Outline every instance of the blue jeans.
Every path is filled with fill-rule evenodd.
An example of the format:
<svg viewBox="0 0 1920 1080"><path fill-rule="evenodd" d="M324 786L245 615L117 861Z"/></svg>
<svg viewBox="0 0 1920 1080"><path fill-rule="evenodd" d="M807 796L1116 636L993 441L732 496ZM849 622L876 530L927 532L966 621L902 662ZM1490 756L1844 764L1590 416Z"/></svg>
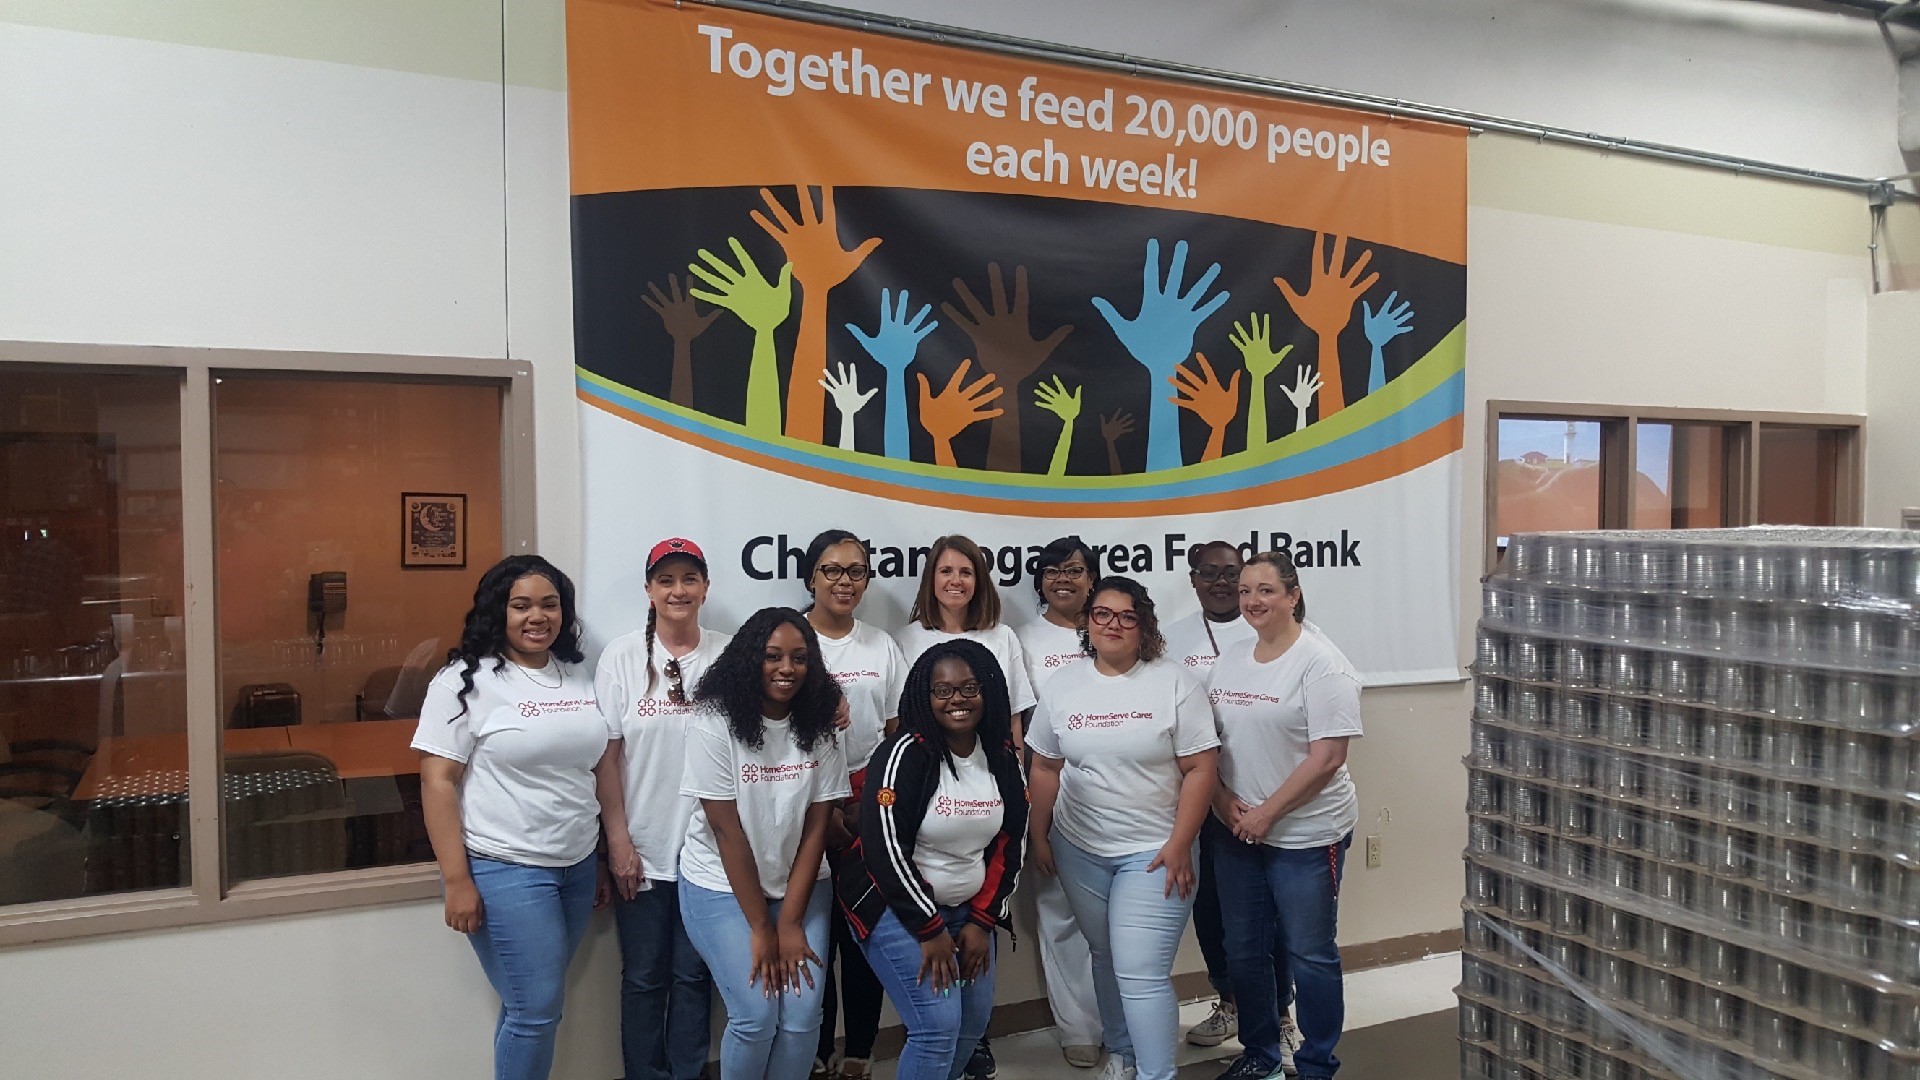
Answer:
<svg viewBox="0 0 1920 1080"><path fill-rule="evenodd" d="M1235 997L1226 955L1223 926L1213 864L1213 852L1218 842L1238 843L1225 825L1209 812L1203 826L1197 863L1197 886L1192 920L1196 938L1204 959L1210 986L1226 1001L1234 1001ZM1285 950L1276 937L1273 958L1279 1009L1282 1013L1292 1005L1293 992L1290 968Z"/></svg>
<svg viewBox="0 0 1920 1080"><path fill-rule="evenodd" d="M650 889L637 893L632 900L614 899L613 911L622 955L621 1035L625 1080L698 1080L705 1068L710 1046L711 980L706 965L686 934L680 915L678 886L675 881L653 880Z"/></svg>
<svg viewBox="0 0 1920 1080"><path fill-rule="evenodd" d="M1302 1080L1325 1080L1334 1076L1340 1064L1334 1052L1344 1021L1342 970L1336 939L1338 891L1351 834L1334 845L1290 850L1229 839L1218 843L1212 855L1223 916L1225 946L1239 1009L1240 1039L1244 1047L1277 1063L1280 1059L1280 1024L1272 953L1275 928L1287 954L1294 987L1294 1008L1303 1043L1293 1056Z"/></svg>
<svg viewBox="0 0 1920 1080"><path fill-rule="evenodd" d="M681 914L687 935L706 962L728 1014L721 1049L721 1080L807 1080L812 1068L822 1016L824 977L819 965L810 966L814 984L768 998L760 985L751 984L752 960L751 930L734 894L707 890L682 879L679 885ZM831 881L815 882L801 923L810 948L823 959L828 954L831 938L829 915ZM769 917L777 921L784 901L769 900Z"/></svg>
<svg viewBox="0 0 1920 1080"><path fill-rule="evenodd" d="M1137 1069L1139 1080L1174 1080L1180 1006L1171 979L1175 957L1190 914L1192 897L1166 896L1166 870L1146 871L1157 850L1110 858L1090 854L1062 837L1056 828L1050 836L1054 859L1075 918L1090 947L1096 994L1106 1048Z"/></svg>
<svg viewBox="0 0 1920 1080"><path fill-rule="evenodd" d="M967 985L936 993L930 981L921 982L922 947L890 909L883 915L861 948L907 1030L907 1039L897 1066L896 1080L958 1080L974 1048L986 1030L994 1004L995 966ZM967 922L967 908L951 906L940 911L955 938Z"/></svg>
<svg viewBox="0 0 1920 1080"><path fill-rule="evenodd" d="M534 867L498 861L469 854L470 873L482 900L482 926L468 937L488 979L503 1003L494 1038L495 1080L544 1080L549 1076L562 1009L566 972L590 918L595 887L595 857L561 868Z"/></svg>

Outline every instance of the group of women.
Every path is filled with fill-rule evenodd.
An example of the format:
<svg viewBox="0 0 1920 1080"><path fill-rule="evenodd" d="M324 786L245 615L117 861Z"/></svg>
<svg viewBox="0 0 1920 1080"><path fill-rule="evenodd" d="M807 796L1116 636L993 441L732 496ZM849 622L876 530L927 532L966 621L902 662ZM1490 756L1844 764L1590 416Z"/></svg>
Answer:
<svg viewBox="0 0 1920 1080"><path fill-rule="evenodd" d="M986 557L964 536L935 541L905 631L894 638L855 616L872 572L868 550L852 533L832 529L813 539L801 566L809 604L760 609L731 636L700 625L710 574L698 545L676 537L646 554L647 625L610 643L588 676L572 582L539 556L510 556L482 576L458 646L430 686L417 731L427 828L446 887L446 923L467 935L502 1004L493 1044L497 1078L548 1076L568 964L595 905L611 904L623 955L621 1047L629 1079L692 1080L707 1068L710 992L717 989L726 1010L720 1080L868 1076L883 994L907 1028L900 1080L990 1080L995 1068L984 1035L992 1008L1000 938L1023 864L1034 867L1043 964L1067 1059L1110 1080L1172 1080L1179 1032L1172 969L1198 891L1202 945L1245 1048L1226 1077L1332 1077L1343 1009L1334 927L1339 881L1358 810L1344 764L1348 739L1360 735L1357 678L1341 653L1308 625L1297 575L1284 552L1241 557L1224 543L1192 553L1201 623L1169 629L1182 651L1170 652L1147 589L1129 577L1095 577L1095 554L1073 536L1044 548L1033 576L1041 614L1016 633L1005 621Z"/></svg>

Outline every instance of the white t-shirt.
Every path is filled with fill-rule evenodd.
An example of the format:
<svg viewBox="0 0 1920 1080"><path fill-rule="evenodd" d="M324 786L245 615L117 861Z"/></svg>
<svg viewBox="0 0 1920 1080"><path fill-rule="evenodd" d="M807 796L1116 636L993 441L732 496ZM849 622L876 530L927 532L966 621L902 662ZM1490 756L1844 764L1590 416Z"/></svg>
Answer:
<svg viewBox="0 0 1920 1080"><path fill-rule="evenodd" d="M601 711L612 727L623 735L623 788L629 834L641 858L643 874L650 880L677 881L679 856L696 802L680 794L686 755L686 726L696 709L690 700L701 676L729 641L731 636L702 628L696 647L678 659L686 705L669 701L670 683L664 669L671 656L656 640L652 662L654 690L647 692L648 674L644 631L626 634L611 642L600 657L594 687Z"/></svg>
<svg viewBox="0 0 1920 1080"><path fill-rule="evenodd" d="M1306 758L1311 740L1362 736L1358 679L1338 651L1319 634L1303 633L1287 651L1271 662L1255 662L1253 641L1240 643L1223 653L1212 672L1208 691L1222 743L1220 774L1225 787L1243 801L1255 806L1269 798ZM1336 843L1353 831L1358 817L1357 794L1346 766L1342 766L1318 795L1276 823L1263 842L1279 848L1317 847Z"/></svg>
<svg viewBox="0 0 1920 1080"><path fill-rule="evenodd" d="M935 901L942 906L960 905L978 894L985 881L984 853L1004 825L1004 804L984 749L978 743L968 758L956 758L957 776L943 765L938 768L939 779L916 838L913 862L932 888Z"/></svg>
<svg viewBox="0 0 1920 1080"><path fill-rule="evenodd" d="M1020 627L1016 633L1025 655L1031 684L1037 697L1055 672L1088 658L1082 649L1078 629L1059 626L1047 620L1044 615Z"/></svg>
<svg viewBox="0 0 1920 1080"><path fill-rule="evenodd" d="M1225 652L1230 645L1255 637L1256 633L1238 613L1230 622L1209 622L1202 610L1169 625L1164 632L1166 643L1165 658L1178 664L1203 684L1216 659L1216 644L1219 652ZM1210 627L1212 638L1207 635Z"/></svg>
<svg viewBox="0 0 1920 1080"><path fill-rule="evenodd" d="M757 752L736 741L723 714L704 708L691 717L687 730L687 753L681 793L691 798L734 802L755 860L763 894L770 899L783 899L804 831L807 811L813 804L841 800L851 795L845 759L838 737L828 736L808 754L793 741L790 721L764 720L763 746ZM680 870L685 881L710 891L733 893L705 807L696 806L681 855ZM823 856L816 877L825 878L830 871Z"/></svg>
<svg viewBox="0 0 1920 1080"><path fill-rule="evenodd" d="M956 634L938 630L930 630L916 622L910 622L897 636L898 643L909 667L933 644L963 636L988 648L1002 668L1008 686L1010 712L1015 717L1036 704L1023 647L1015 632L1004 623L997 623L986 629Z"/></svg>
<svg viewBox="0 0 1920 1080"><path fill-rule="evenodd" d="M475 854L505 862L542 867L569 867L592 854L597 841L599 812L593 772L610 739L622 736L601 717L592 685L581 667L550 660L546 668L533 672L509 661L497 671L490 657L473 673L474 686L460 712L461 664L450 664L431 679L411 747L467 766L459 788L464 846Z"/></svg>
<svg viewBox="0 0 1920 1080"><path fill-rule="evenodd" d="M1183 776L1175 758L1196 754L1219 745L1203 686L1174 664L1164 659L1138 663L1122 676L1104 676L1091 661L1062 669L1050 680L1028 736L1028 747L1038 754L1064 762L1053 821L1063 836L1085 851L1103 857L1117 857L1161 848L1172 836Z"/></svg>
<svg viewBox="0 0 1920 1080"><path fill-rule="evenodd" d="M822 662L846 696L850 711L850 726L839 734L851 772L864 770L885 734L885 722L897 717L908 666L897 644L880 629L856 619L852 632L838 640L819 633Z"/></svg>

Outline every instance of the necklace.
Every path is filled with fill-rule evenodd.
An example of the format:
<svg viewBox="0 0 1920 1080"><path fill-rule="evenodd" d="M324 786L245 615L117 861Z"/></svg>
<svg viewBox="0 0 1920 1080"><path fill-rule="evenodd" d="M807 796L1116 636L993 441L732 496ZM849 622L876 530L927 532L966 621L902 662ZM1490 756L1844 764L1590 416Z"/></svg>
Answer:
<svg viewBox="0 0 1920 1080"><path fill-rule="evenodd" d="M534 677L530 669L522 665L515 663L514 665L526 678L537 686L547 689L559 689L564 683L564 671L559 671L559 681L553 684L547 684Z"/></svg>

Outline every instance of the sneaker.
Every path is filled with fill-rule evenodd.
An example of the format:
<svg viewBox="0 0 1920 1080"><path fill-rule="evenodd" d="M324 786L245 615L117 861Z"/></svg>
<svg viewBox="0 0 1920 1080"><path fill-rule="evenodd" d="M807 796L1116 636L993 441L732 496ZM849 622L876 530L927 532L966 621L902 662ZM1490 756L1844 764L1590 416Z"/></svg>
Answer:
<svg viewBox="0 0 1920 1080"><path fill-rule="evenodd" d="M1235 1059L1228 1069L1219 1075L1218 1080L1281 1080L1286 1074L1282 1067L1271 1063L1262 1055L1251 1053L1244 1053Z"/></svg>
<svg viewBox="0 0 1920 1080"><path fill-rule="evenodd" d="M1294 1059L1294 1053L1302 1043L1303 1038L1292 1016L1288 1013L1283 1013L1281 1019L1281 1035L1280 1039L1281 1059L1281 1067L1287 1075L1298 1075Z"/></svg>
<svg viewBox="0 0 1920 1080"><path fill-rule="evenodd" d="M963 1076L968 1080L994 1080L997 1076L997 1065L988 1041L984 1037L974 1049L965 1067Z"/></svg>
<svg viewBox="0 0 1920 1080"><path fill-rule="evenodd" d="M1109 1054L1105 1064L1100 1073L1096 1075L1095 1080L1136 1080L1137 1074L1135 1067L1126 1064L1123 1058L1117 1054Z"/></svg>
<svg viewBox="0 0 1920 1080"><path fill-rule="evenodd" d="M1188 1030L1186 1034L1186 1041L1192 1045L1207 1047L1217 1046L1228 1038L1236 1037L1239 1029L1236 1006L1216 1001L1212 1012L1208 1017Z"/></svg>
<svg viewBox="0 0 1920 1080"><path fill-rule="evenodd" d="M842 1080L867 1080L871 1075L871 1066L869 1058L840 1057L836 1055L835 1074Z"/></svg>
<svg viewBox="0 0 1920 1080"><path fill-rule="evenodd" d="M1067 1044L1062 1046L1062 1053L1069 1064L1076 1068L1091 1069L1099 1065L1103 1048L1096 1044Z"/></svg>

